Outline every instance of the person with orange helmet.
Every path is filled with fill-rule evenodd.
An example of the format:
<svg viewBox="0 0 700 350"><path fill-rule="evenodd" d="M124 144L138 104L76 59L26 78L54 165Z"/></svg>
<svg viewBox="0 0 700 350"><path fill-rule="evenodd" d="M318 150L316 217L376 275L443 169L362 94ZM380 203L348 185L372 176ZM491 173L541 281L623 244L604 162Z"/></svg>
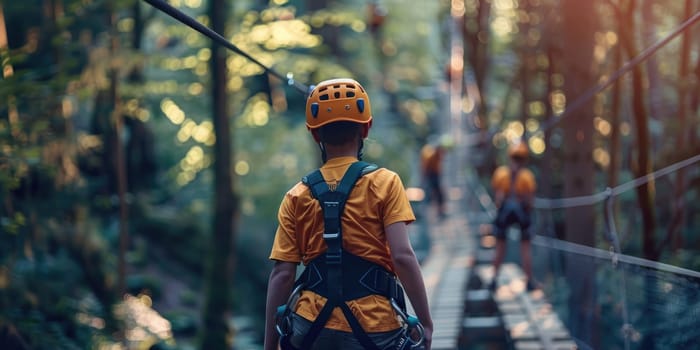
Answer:
<svg viewBox="0 0 700 350"><path fill-rule="evenodd" d="M523 142L518 142L508 147L509 165L502 165L495 170L491 180L491 186L494 193L495 203L498 209L496 217L493 223L493 232L496 238L496 245L493 263L494 276L490 286L492 290L496 288L498 272L505 255L507 230L511 225L518 224L520 228L521 250L521 264L527 278L527 290L535 289L535 285L532 275L530 241L531 235L530 228L532 221L532 209L536 187L535 175L525 166L529 157L528 146Z"/></svg>
<svg viewBox="0 0 700 350"><path fill-rule="evenodd" d="M440 143L435 144L427 143L421 149L420 156L421 164L421 171L428 200L436 205L439 218L445 218L445 197L443 187L441 183L442 169L442 162L447 149Z"/></svg>
<svg viewBox="0 0 700 350"><path fill-rule="evenodd" d="M278 213L278 224L270 256L274 263L268 283L264 349L330 349L407 349L418 344L430 349L433 328L421 271L407 234L407 227L415 218L400 178L394 171L361 161L363 141L368 135L373 120L369 97L360 83L351 79L333 79L321 82L312 89L306 103L306 125L321 152L323 163L321 167L304 177L284 195ZM417 316L407 315L404 289ZM295 281L297 267L300 263L305 266L304 271Z"/></svg>

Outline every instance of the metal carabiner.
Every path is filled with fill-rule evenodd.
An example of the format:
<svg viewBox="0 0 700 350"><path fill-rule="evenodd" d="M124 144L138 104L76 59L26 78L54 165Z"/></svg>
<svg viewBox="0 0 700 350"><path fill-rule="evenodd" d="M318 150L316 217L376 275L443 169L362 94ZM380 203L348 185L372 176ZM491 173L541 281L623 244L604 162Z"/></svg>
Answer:
<svg viewBox="0 0 700 350"><path fill-rule="evenodd" d="M407 331L409 332L414 329L418 332L419 337L418 340L414 340L408 333L407 339L411 344L411 348L420 346L424 340L424 328L417 317L412 316L408 315L400 308L395 299L391 298L390 301L392 306L398 314L403 320L407 325Z"/></svg>
<svg viewBox="0 0 700 350"><path fill-rule="evenodd" d="M286 303L278 307L277 310L275 320L275 326L276 330L280 336L284 336L288 335L292 328L290 318L291 313L293 312L302 290L303 290L306 284L303 283L294 288L288 299Z"/></svg>

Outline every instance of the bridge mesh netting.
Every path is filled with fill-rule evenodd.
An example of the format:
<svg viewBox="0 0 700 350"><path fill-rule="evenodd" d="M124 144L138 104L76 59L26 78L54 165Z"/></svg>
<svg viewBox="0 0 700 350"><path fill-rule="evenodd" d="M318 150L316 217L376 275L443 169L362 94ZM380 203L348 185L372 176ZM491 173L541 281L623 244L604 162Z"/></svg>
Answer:
<svg viewBox="0 0 700 350"><path fill-rule="evenodd" d="M668 265L655 263L627 256L617 255L608 251L579 246L538 236L533 242L533 260L535 275L542 282L546 295L576 340L580 348L621 349L687 349L697 345L700 340L700 274ZM595 281L589 281L582 269L590 270ZM590 293L592 304L585 305L586 293Z"/></svg>

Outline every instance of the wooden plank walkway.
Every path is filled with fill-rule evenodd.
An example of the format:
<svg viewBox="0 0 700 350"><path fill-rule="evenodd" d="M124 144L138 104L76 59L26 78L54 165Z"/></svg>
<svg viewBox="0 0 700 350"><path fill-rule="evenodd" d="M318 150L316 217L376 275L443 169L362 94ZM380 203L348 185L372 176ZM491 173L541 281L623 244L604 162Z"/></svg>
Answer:
<svg viewBox="0 0 700 350"><path fill-rule="evenodd" d="M554 350L575 350L577 346L541 290L527 292L524 275L517 264L503 263L499 277L499 288L493 293L485 287L492 279L493 238L486 236L491 219L485 208L474 205L460 192L460 196L450 195L447 208L450 215L441 221L429 216L427 208L421 205L418 211L423 214L414 230L423 232L417 236L429 237L429 242L425 242L430 248L421 251L421 266L434 325L432 348L436 350L452 350L469 348L473 345L482 348L527 350L531 349ZM409 311L414 314L409 302Z"/></svg>
<svg viewBox="0 0 700 350"><path fill-rule="evenodd" d="M504 263L498 277L498 286L493 295L494 300L500 312L504 328L514 349L571 350L577 348L568 331L554 311L551 304L546 300L545 295L542 290L527 291L523 272L518 265L511 263ZM493 271L492 267L487 265L480 265L475 268L475 272L480 276L483 281L488 281L492 279Z"/></svg>
<svg viewBox="0 0 700 350"><path fill-rule="evenodd" d="M432 349L439 350L453 350L458 348L457 344L461 329L464 307L464 299L472 252L472 245L465 216L453 216L445 219L441 222L433 225L430 233L432 245L428 256L422 265L422 270L425 281L429 304L434 325Z"/></svg>

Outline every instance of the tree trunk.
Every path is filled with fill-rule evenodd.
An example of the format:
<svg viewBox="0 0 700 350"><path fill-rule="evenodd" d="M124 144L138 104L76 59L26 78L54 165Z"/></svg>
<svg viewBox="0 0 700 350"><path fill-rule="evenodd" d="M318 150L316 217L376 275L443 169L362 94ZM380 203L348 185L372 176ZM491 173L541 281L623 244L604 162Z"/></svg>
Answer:
<svg viewBox="0 0 700 350"><path fill-rule="evenodd" d="M121 141L121 135L123 123L123 117L120 106L118 91L118 69L116 63L109 63L108 70L109 85L105 93L103 110L105 114L97 117L108 117L108 139L111 145L107 154L107 160L115 171L115 189L118 197L119 213L119 239L118 262L118 279L117 288L120 295L126 293L126 255L128 248L129 237L128 230L128 206L126 202L127 184L123 145ZM119 47L119 39L116 28L116 14L112 4L108 3L106 12L110 44L110 57L116 57L116 53Z"/></svg>
<svg viewBox="0 0 700 350"><path fill-rule="evenodd" d="M529 103L531 99L530 84L531 86L531 75L535 67L533 60L535 56L534 50L530 44L528 33L531 27L528 21L523 21L519 24L520 46L520 73L521 81L520 85L521 89L521 111L518 117L523 126L525 131L523 135L523 139L526 139L527 127L527 120L529 116ZM520 6L522 11L529 14L532 10L528 0L520 4Z"/></svg>
<svg viewBox="0 0 700 350"><path fill-rule="evenodd" d="M213 42L211 64L212 94L212 109L216 140L214 147L214 200L213 233L211 237L206 275L206 297L203 311L200 349L224 349L231 348L229 341L231 333L228 324L231 314L231 281L233 273L234 229L234 219L236 208L231 170L232 148L232 138L227 107L228 101L226 93L226 50ZM211 0L209 4L209 15L213 30L223 35L225 31L225 20L229 8L224 0Z"/></svg>
<svg viewBox="0 0 700 350"><path fill-rule="evenodd" d="M618 185L619 177L619 173L621 161L621 134L620 130L621 124L621 104L622 80L617 80L612 87L611 96L610 117L611 129L610 140L609 144L610 162L608 170L608 186L612 188ZM623 60L623 54L621 44L618 40L617 46L614 49L614 62L613 69L618 69L622 66ZM623 30L623 25L618 21L618 33Z"/></svg>
<svg viewBox="0 0 700 350"><path fill-rule="evenodd" d="M465 13L465 25L464 29L465 47L466 47L465 54L466 61L470 62L474 73L475 79L479 94L478 99L481 103L478 112L478 119L475 121L478 127L485 131L489 128L488 122L486 116L487 115L486 104L483 98L486 89L485 84L488 66L488 47L490 28L491 1L485 0L479 0L476 18L473 19L476 25L473 31L469 31L467 27L468 20Z"/></svg>
<svg viewBox="0 0 700 350"><path fill-rule="evenodd" d="M2 2L0 2L0 52L2 52L0 59L7 63L3 65L2 78L7 79L13 75L14 71L10 57L10 50L7 32L7 24L6 24ZM16 96L10 95L7 102L7 118L10 129L10 137L16 137L19 129L19 121L18 112L16 104Z"/></svg>
<svg viewBox="0 0 700 350"><path fill-rule="evenodd" d="M659 68L659 63L657 55L651 55L646 61L644 65L646 69L646 76L648 80L648 103L649 109L648 114L650 118L658 119L662 117L667 110L664 105L664 99L662 77ZM658 4L656 0L643 0L641 6L642 17L641 22L645 24L640 29L642 30L641 41L644 47L648 47L654 44L658 40L657 35L657 30L658 14L654 11L654 7Z"/></svg>
<svg viewBox="0 0 700 350"><path fill-rule="evenodd" d="M700 129L700 117L696 117L691 120L691 124L689 129L690 133L690 142L692 149L696 149L700 147L699 139L698 137L697 130ZM691 105L691 109L692 113L696 116L700 116L700 94L693 94ZM694 71L695 79L695 84L692 91L700 91L700 58L698 58Z"/></svg>
<svg viewBox="0 0 700 350"><path fill-rule="evenodd" d="M648 127L648 117L644 100L644 85L642 67L638 65L632 69L632 108L635 127L636 145L637 154L635 159L636 163L633 167L634 177L644 176L651 171L652 167L650 159L650 137ZM655 227L655 220L653 206L653 197L654 179L635 188L642 217L642 243L643 257L652 260L658 260L658 252L654 235ZM644 280L645 285L643 290L646 308L647 322L646 326L650 328L645 334L641 344L642 348L656 348L657 344L658 332L652 323L658 316L658 310L652 306L665 303L659 297L657 290L657 281L650 275L645 275ZM621 43L629 57L636 57L638 53L634 39L635 27L634 19L636 0L631 0L626 8L619 12L625 30L620 32Z"/></svg>
<svg viewBox="0 0 700 350"><path fill-rule="evenodd" d="M560 180L555 178L554 161L553 153L555 150L549 145L552 145L551 140L552 133L551 128L547 128L543 134L545 145L549 146L542 155L540 164L542 169L552 169L552 171L545 171L540 173L538 181L538 192L545 198L551 198L553 194L554 183ZM551 95L555 89L553 77L556 71L555 66L554 49L550 42L546 47L546 51L548 62L546 73L546 88L544 92L545 113L543 123L549 123L554 116L554 112L551 100ZM559 238L555 229L555 223L551 212L542 216L546 229L545 234L552 237Z"/></svg>
<svg viewBox="0 0 700 350"><path fill-rule="evenodd" d="M478 28L475 34L471 39L473 44L473 60L477 84L480 91L484 91L485 86L486 75L488 67L488 47L490 29L491 0L479 0L479 3L477 17ZM482 125L483 128L487 127L486 125Z"/></svg>
<svg viewBox="0 0 700 350"><path fill-rule="evenodd" d="M623 150L621 146L621 105L623 80L619 79L613 85L611 91L611 102L609 114L609 119L611 126L609 145L610 162L608 168L608 177L607 186L612 188L618 185ZM623 49L619 40L614 48L613 58L614 62L612 70L616 70L621 68L623 63ZM609 219L617 226L619 201L615 201L612 210L612 215ZM624 30L622 22L618 19L617 24L617 32L619 33Z"/></svg>
<svg viewBox="0 0 700 350"><path fill-rule="evenodd" d="M677 132L675 136L676 145L675 149L677 153L682 155L691 154L690 145L690 133L694 129L688 129L688 118L690 114L690 101L689 88L691 81L689 78L690 62L691 32L687 30L682 36L682 38L679 67L678 104L678 123ZM687 186L686 179L686 169L682 168L677 171L676 176L675 188L671 205L672 211L672 218L667 230L666 237L667 241L669 241L674 252L683 247L683 238L679 231L684 219L686 207L684 197ZM682 18L688 18L693 15L692 8L692 0L686 0L684 13Z"/></svg>
<svg viewBox="0 0 700 350"><path fill-rule="evenodd" d="M594 60L592 54L595 45L594 34L599 25L596 21L597 15L593 1L565 0L561 3L563 7L563 23L566 27L561 29L562 35L566 75L564 90L568 102L572 101L583 94L588 88L597 82L591 65ZM593 104L589 103L570 114L562 123L564 138L564 196L571 197L593 194L594 164L592 159L593 139L594 132L591 117L594 113L592 108ZM598 314L596 298L597 290L595 279L595 265L590 259L575 255L569 255L567 261L567 274L571 292L569 297L570 319L570 327L573 335L593 348L599 348ZM595 223L594 206L571 207L565 210L565 236L568 241L588 246L595 246Z"/></svg>
<svg viewBox="0 0 700 350"><path fill-rule="evenodd" d="M637 152L636 165L633 170L635 177L641 177L651 172L652 168L650 153L650 136L648 122L648 116L644 100L644 79L641 65L636 65L632 71L632 82L633 86L632 97L633 118L635 123L636 148ZM636 187L639 206L642 214L643 252L644 259L657 260L659 256L654 236L656 222L653 207L653 195L654 183L653 179L647 183ZM626 30L621 33L621 40L628 57L636 57L638 53L633 35L635 26L634 17L634 8L636 1L632 0L627 9L622 11Z"/></svg>
<svg viewBox="0 0 700 350"><path fill-rule="evenodd" d="M316 33L320 35L323 39L323 44L329 48L331 57L336 57L341 64L346 62L346 55L343 54L343 49L341 45L340 34L340 27L336 25L324 25L319 28L311 29ZM321 10L327 10L331 2L327 0L308 0L306 5L309 12L310 13Z"/></svg>

